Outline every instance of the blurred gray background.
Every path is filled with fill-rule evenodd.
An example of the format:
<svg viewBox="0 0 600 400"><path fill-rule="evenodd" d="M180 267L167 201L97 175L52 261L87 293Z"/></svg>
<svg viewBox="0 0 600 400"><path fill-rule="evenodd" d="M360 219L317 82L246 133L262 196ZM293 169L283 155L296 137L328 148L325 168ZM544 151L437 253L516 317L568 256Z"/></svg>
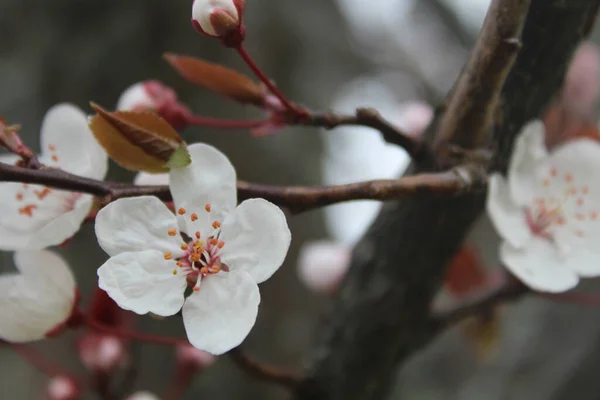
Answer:
<svg viewBox="0 0 600 400"><path fill-rule="evenodd" d="M95 2L83 0L0 0L0 114L12 123L23 123L23 137L36 149L40 122L46 110L55 103L69 101L89 111L89 100L112 108L121 92L133 82L156 78L177 89L181 99L201 115L233 118L260 117L260 112L220 99L203 90L186 85L160 58L165 51L196 55L246 72L236 54L210 39L197 35L189 24L191 0L107 0ZM347 83L367 74L391 87L399 101L422 100L436 105L453 82L467 56L485 12L488 0L248 0L246 22L248 29L246 47L260 65L291 98L314 109L327 110L335 93ZM596 377L600 359L600 311L538 299L527 299L506 307L502 315L502 339L492 356L484 362L477 361L471 346L458 331L447 332L400 371L395 397L406 399L600 399L600 381ZM283 365L301 365L328 299L304 288L296 276L296 255L303 242L326 236L320 210L289 218L294 240L286 264L274 277L261 286L262 300L258 322L244 346L257 359ZM190 128L184 132L185 140L213 143L231 158L241 179L270 184L318 184L321 180L322 138L315 129L289 129L278 135L255 139L245 132ZM195 380L184 399L286 399L287 391L250 379L225 357ZM47 380L8 348L0 348L0 399L41 399ZM95 242L92 225L86 225L67 249L59 250L71 263L85 297L95 287L95 269L107 258ZM134 387L162 394L174 368L171 349L145 343L135 350L143 366ZM36 346L74 371L82 370L68 337ZM160 322L144 316L138 319L142 330L184 336L182 324L176 317ZM484 220L475 235L489 262L494 263L497 238ZM134 174L111 165L109 179L130 182ZM12 255L2 254L3 269L12 268ZM589 281L590 290L600 286Z"/></svg>

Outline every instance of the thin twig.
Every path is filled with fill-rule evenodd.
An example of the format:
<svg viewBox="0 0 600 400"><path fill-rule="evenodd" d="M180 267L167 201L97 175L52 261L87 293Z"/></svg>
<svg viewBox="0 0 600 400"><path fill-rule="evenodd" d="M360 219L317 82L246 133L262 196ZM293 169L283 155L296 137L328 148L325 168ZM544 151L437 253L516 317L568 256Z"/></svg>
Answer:
<svg viewBox="0 0 600 400"><path fill-rule="evenodd" d="M430 155L430 150L427 144L418 139L404 133L397 127L385 119L375 110L371 108L357 108L355 115L340 115L332 113L312 114L308 118L295 121L296 124L301 125L322 127L328 129L332 129L342 126L364 126L379 130L382 134L385 141L402 147L414 160L418 161Z"/></svg>
<svg viewBox="0 0 600 400"><path fill-rule="evenodd" d="M526 294L532 292L528 288L519 282L510 279L508 282L498 287L492 289L488 292L472 300L447 310L435 312L432 317L433 323L441 328L446 326L450 326L468 317L478 315L488 311L499 303L516 300Z"/></svg>
<svg viewBox="0 0 600 400"><path fill-rule="evenodd" d="M293 212L300 212L337 203L354 200L393 200L417 193L433 193L443 195L451 195L461 193L485 184L485 174L469 167L462 167L446 172L409 176L393 180L377 180L345 185L313 187L293 186L289 187L264 185L238 181L238 192L240 199L263 198L281 206L289 208ZM103 181L77 176L58 169L44 168L36 170L0 163L0 181L39 184L54 188L90 194L104 198L105 204L120 198L148 195L155 196L165 201L173 200L168 186L140 186Z"/></svg>
<svg viewBox="0 0 600 400"><path fill-rule="evenodd" d="M298 383L300 379L298 375L273 366L264 364L250 358L240 347L236 347L227 353L240 368L250 375L258 379L284 386L290 388L294 388Z"/></svg>

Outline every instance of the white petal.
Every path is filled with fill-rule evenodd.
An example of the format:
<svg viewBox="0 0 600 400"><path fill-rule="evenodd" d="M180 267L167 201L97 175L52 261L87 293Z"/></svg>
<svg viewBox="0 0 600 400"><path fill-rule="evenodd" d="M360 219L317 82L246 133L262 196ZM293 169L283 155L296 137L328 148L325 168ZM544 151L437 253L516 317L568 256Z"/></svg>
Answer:
<svg viewBox="0 0 600 400"><path fill-rule="evenodd" d="M44 288L45 295L46 300L53 299L58 303L63 303L68 306L64 312L70 311L75 297L76 282L71 270L65 260L54 252L42 250L43 251L20 251L15 253L14 257L15 265L25 278L32 282L39 282Z"/></svg>
<svg viewBox="0 0 600 400"><path fill-rule="evenodd" d="M1 183L0 188L0 207L3 211L0 215L0 249L6 250L33 249L39 249L61 243L76 233L91 207L93 198L89 195L80 195L58 190L51 189L50 193L41 200L36 194L48 189L38 185L25 185L17 183ZM23 214L20 209L26 206L34 206L31 215ZM19 195L21 200L16 200Z"/></svg>
<svg viewBox="0 0 600 400"><path fill-rule="evenodd" d="M94 201L92 195L83 194L76 202L73 209L60 215L48 223L40 229L33 232L32 233L27 243L27 249L40 250L47 247L60 244L74 235L78 232L83 222L88 215L93 205Z"/></svg>
<svg viewBox="0 0 600 400"><path fill-rule="evenodd" d="M155 104L151 97L145 88L144 82L139 82L127 88L120 96L117 103L117 109L125 111L133 111L137 109L141 109L148 108L153 109L155 108Z"/></svg>
<svg viewBox="0 0 600 400"><path fill-rule="evenodd" d="M169 173L157 174L152 174L143 172L139 172L136 176L134 180L134 185L144 185L155 186L153 185L161 186L169 184Z"/></svg>
<svg viewBox="0 0 600 400"><path fill-rule="evenodd" d="M517 205L511 197L508 186L504 178L499 174L493 174L489 179L487 203L487 211L496 229L501 237L515 247L520 247L529 241L532 236L531 231L527 223L523 209Z"/></svg>
<svg viewBox="0 0 600 400"><path fill-rule="evenodd" d="M600 276L600 249L598 249L598 241L596 241L595 246L586 248L577 248L567 256L564 262L565 267L573 271L579 276L588 278Z"/></svg>
<svg viewBox="0 0 600 400"><path fill-rule="evenodd" d="M184 291L187 284L185 274L181 273L173 274L173 271L178 269L175 262L165 260L162 253L156 250L146 250L146 251L122 253L109 259L98 269L99 287L107 292L110 297L123 309L132 311L141 315L151 312L160 316L170 316L175 314L180 310L184 300Z"/></svg>
<svg viewBox="0 0 600 400"><path fill-rule="evenodd" d="M349 268L351 256L351 248L334 242L326 241L305 243L300 250L298 261L298 274L301 281L311 290L318 293L329 294L336 290Z"/></svg>
<svg viewBox="0 0 600 400"><path fill-rule="evenodd" d="M125 252L139 251L150 249L173 253L175 258L180 257L183 253L180 247L183 243L180 235L170 236L169 231L178 227L177 220L173 213L157 198L152 196L143 196L141 197L120 199L103 208L97 215L95 229L99 244L105 252L112 256Z"/></svg>
<svg viewBox="0 0 600 400"><path fill-rule="evenodd" d="M212 217L222 222L224 218L237 205L236 174L232 165L226 156L215 148L205 144L193 144L188 147L193 162L188 166L183 168L173 168L170 172L170 189L177 207L193 206L197 210L202 210L207 203L212 205Z"/></svg>
<svg viewBox="0 0 600 400"><path fill-rule="evenodd" d="M513 152L509 166L508 174L509 186L512 197L520 206L529 203L535 196L535 190L539 187L538 170L540 163L546 159L547 153L544 142L545 138L545 129L543 123L538 120L534 120L523 127L515 143Z"/></svg>
<svg viewBox="0 0 600 400"><path fill-rule="evenodd" d="M51 166L55 165L73 174L102 180L106 174L108 166L108 159L106 153L95 139L88 126L87 116L78 108L73 105L64 103L54 106L46 113L41 130L41 141L43 160ZM58 156L57 161L53 161L52 155Z"/></svg>
<svg viewBox="0 0 600 400"><path fill-rule="evenodd" d="M503 243L500 250L500 258L507 268L519 279L526 285L537 291L546 292L562 292L573 288L578 284L579 278L573 271L565 267L563 262L556 250L548 241L534 238L526 247L520 249L512 246L506 242Z"/></svg>
<svg viewBox="0 0 600 400"><path fill-rule="evenodd" d="M583 180L590 177L590 171L598 171L600 168L600 143L590 139L584 138L570 141L565 144L558 147L549 155L549 162L559 170L571 173L579 183ZM600 184L597 179L589 179L590 186L591 195L595 194L596 199L600 199Z"/></svg>
<svg viewBox="0 0 600 400"><path fill-rule="evenodd" d="M67 320L72 311L75 292L75 283L72 275L67 265L60 257L53 253L46 252L20 252L15 254L15 262L22 275L0 275L0 338L12 342L26 342L42 339L50 331Z"/></svg>
<svg viewBox="0 0 600 400"><path fill-rule="evenodd" d="M10 165L15 165L16 162L21 159L20 157L13 154L0 154L0 163L2 163Z"/></svg>
<svg viewBox="0 0 600 400"><path fill-rule="evenodd" d="M225 246L222 250L222 260L232 270L242 270L251 275L258 284L271 277L281 265L285 259L290 245L291 235L285 216L281 209L273 204L263 199L251 199L243 202L226 218L222 225L220 239L225 242Z"/></svg>
<svg viewBox="0 0 600 400"><path fill-rule="evenodd" d="M241 344L251 330L256 320L260 298L258 287L252 278L244 272L238 271L222 272L208 277L202 281L199 291L194 293L187 298L183 308L183 319L187 335L191 344L197 348L215 355L220 355Z"/></svg>

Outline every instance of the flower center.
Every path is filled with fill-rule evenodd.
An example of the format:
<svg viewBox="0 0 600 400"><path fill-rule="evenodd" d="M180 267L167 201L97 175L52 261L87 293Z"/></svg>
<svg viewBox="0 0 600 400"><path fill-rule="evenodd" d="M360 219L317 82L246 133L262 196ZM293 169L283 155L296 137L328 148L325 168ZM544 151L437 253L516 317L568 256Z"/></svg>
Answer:
<svg viewBox="0 0 600 400"><path fill-rule="evenodd" d="M589 193L589 187L584 185L576 185L574 175L568 172L561 174L557 168L551 168L548 176L542 179L543 194L534 199L531 206L525 207L524 211L527 222L534 236L537 236L553 242L556 229L563 228L571 229L576 238L585 236L585 232L582 226L585 222L593 222L598 220L599 215L597 211L589 208L586 199Z"/></svg>
<svg viewBox="0 0 600 400"><path fill-rule="evenodd" d="M175 236L179 233L184 239L185 243L181 246L181 250L184 251L184 255L174 260L172 252L163 253L166 260L173 260L176 266L172 272L175 275L182 273L186 275L188 282L195 292L200 289L200 283L202 279L208 276L218 274L221 270L228 272L229 270L228 266L221 261L221 251L225 245L225 241L219 240L221 222L214 220L212 223L213 232L207 237L203 237L201 231L196 231L193 236L183 235L175 228L168 230L168 236ZM184 208L178 208L177 213L193 222L197 221L200 217L195 213L188 214ZM204 209L210 217L211 205L207 204Z"/></svg>

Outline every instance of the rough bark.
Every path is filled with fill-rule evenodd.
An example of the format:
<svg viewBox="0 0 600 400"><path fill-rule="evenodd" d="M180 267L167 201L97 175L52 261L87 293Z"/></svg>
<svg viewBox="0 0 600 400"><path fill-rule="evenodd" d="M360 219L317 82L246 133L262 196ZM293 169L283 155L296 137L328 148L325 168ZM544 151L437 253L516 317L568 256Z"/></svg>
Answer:
<svg viewBox="0 0 600 400"><path fill-rule="evenodd" d="M449 198L422 194L386 206L363 239L355 248L351 268L330 314L321 330L306 377L295 393L295 399L327 400L380 399L387 395L398 366L433 338L443 328L438 324L432 324L429 315L429 306L443 279L447 262L461 244L471 225L484 208L485 193L471 193ZM525 121L538 117L562 83L567 64L579 41L586 36L593 25L600 1L532 0L522 37L523 45L513 68L508 76L501 94L502 119L495 128L496 167L505 168L516 134ZM432 166L420 166L420 171Z"/></svg>

